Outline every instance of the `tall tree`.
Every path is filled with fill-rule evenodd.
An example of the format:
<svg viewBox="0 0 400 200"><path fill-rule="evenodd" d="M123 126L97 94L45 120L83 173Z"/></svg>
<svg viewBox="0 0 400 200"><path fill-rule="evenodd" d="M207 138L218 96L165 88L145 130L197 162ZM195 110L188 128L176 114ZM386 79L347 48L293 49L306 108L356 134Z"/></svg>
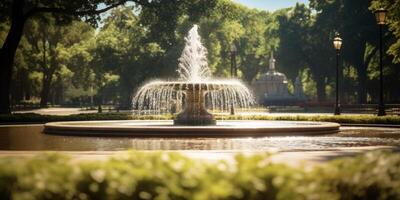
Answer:
<svg viewBox="0 0 400 200"><path fill-rule="evenodd" d="M333 1L319 0L310 0L310 6L317 11L317 23L322 24L328 29L339 31L344 42L342 53L344 59L357 69L358 90L357 93L358 99L358 103L366 103L367 99L367 87L366 87L368 78L367 74L367 70L372 57L376 51L368 52L372 54L365 56L368 43L377 44L377 31L376 24L373 13L368 9L372 0L360 0L356 1L338 0Z"/></svg>
<svg viewBox="0 0 400 200"><path fill-rule="evenodd" d="M393 62L398 63L400 63L400 1L384 0L373 0L371 5L370 8L371 11L374 11L380 8L383 8L387 10L387 22L389 26L390 31L392 32L395 38L388 51L393 57Z"/></svg>
<svg viewBox="0 0 400 200"><path fill-rule="evenodd" d="M43 74L42 83L42 87L40 97L40 106L45 107L49 101L51 92L54 81L58 80L58 88L62 88L61 74L62 67L65 66L68 68L68 61L65 57L69 57L69 49L81 42L88 40L94 36L94 29L89 25L80 21L73 21L70 25L59 27L56 26L56 20L52 17L48 15L42 15L42 16L34 18L28 22L25 32L29 33L24 36L28 40L32 47L32 51L33 55L37 55L37 61L30 64L36 64L39 71ZM85 65L81 65L79 69L74 71L83 71Z"/></svg>
<svg viewBox="0 0 400 200"><path fill-rule="evenodd" d="M22 36L25 23L31 17L39 13L55 13L60 14L67 19L68 18L83 17L87 17L89 21L94 22L96 19L96 14L99 14L119 5L122 5L126 1L119 1L115 2L111 1L83 1L72 3L65 1L60 2L48 1L38 1L16 0L5 0L0 3L0 18L3 20L9 20L11 24L9 31L0 51L0 113L10 113L10 88L14 59L17 48ZM97 5L102 2L106 3L106 8L98 10ZM149 3L141 1L137 3Z"/></svg>
<svg viewBox="0 0 400 200"><path fill-rule="evenodd" d="M293 79L298 75L299 71L307 67L309 68L313 78L316 82L317 96L318 101L326 101L326 86L329 82L329 79L332 75L332 51L331 42L325 42L330 40L330 31L321 26L315 21L315 17L312 13L310 9L303 4L297 4L288 14L278 15L280 43L278 50L278 58L281 63L283 71L289 75Z"/></svg>
<svg viewBox="0 0 400 200"><path fill-rule="evenodd" d="M181 31L186 32L188 27L186 26L180 30L176 27L182 26L182 21L192 24L197 22L199 13L206 14L208 9L212 9L212 5L208 4L203 1L191 1L184 4L164 4L171 9L159 10L152 10L147 8L138 14L130 8L122 8L114 9L104 21L104 26L100 29L99 33L96 37L96 46L92 53L94 57L93 61L95 68L99 72L98 75L109 73L119 77L118 92L122 106L126 107L130 107L133 91L144 81L149 78L162 77L166 75L172 75L176 68L176 61L181 49ZM159 16L168 16L175 18L171 21ZM197 5L197 12L191 12L194 5ZM98 76L98 81L103 78Z"/></svg>
<svg viewBox="0 0 400 200"><path fill-rule="evenodd" d="M237 56L238 76L250 84L254 79L266 66L267 57L273 49L278 45L276 40L277 36L273 34L273 29L276 24L271 14L267 12L248 8L239 4L224 0L220 0L213 11L209 16L205 17L200 20L200 33L208 51L208 55L209 65L215 76L229 77L230 68L230 64L231 45L234 44L237 49Z"/></svg>

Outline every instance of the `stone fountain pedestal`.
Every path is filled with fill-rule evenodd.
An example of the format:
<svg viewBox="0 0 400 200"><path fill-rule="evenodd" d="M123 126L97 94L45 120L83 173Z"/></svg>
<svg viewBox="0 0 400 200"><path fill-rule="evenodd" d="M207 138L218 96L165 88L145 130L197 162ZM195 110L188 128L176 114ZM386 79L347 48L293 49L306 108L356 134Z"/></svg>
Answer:
<svg viewBox="0 0 400 200"><path fill-rule="evenodd" d="M185 84L182 88L182 86L178 84L174 87L178 87L175 89L185 91L185 104L183 110L178 114L174 120L174 125L201 126L212 125L216 125L217 122L212 114L208 112L205 106L205 93L208 91L217 90L220 88L216 85L212 85L210 86L206 84L200 83L194 83L190 84Z"/></svg>
<svg viewBox="0 0 400 200"><path fill-rule="evenodd" d="M216 125L216 121L213 115L206 110L205 105L205 92L202 84L192 84L194 85L189 85L185 91L186 96L184 109L178 114L174 121L174 125L188 125L192 126L201 125Z"/></svg>

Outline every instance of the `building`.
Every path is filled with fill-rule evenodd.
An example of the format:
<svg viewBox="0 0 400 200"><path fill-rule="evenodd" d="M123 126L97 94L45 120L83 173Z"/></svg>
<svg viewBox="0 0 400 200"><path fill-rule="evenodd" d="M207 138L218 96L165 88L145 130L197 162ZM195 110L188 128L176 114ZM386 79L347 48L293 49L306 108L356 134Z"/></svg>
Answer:
<svg viewBox="0 0 400 200"><path fill-rule="evenodd" d="M260 104L269 105L288 105L299 102L303 102L307 99L303 91L301 82L299 77L297 77L294 86L294 94L291 94L288 89L288 84L287 79L285 74L278 72L275 68L275 64L276 60L274 58L272 53L269 61L269 65L266 73L262 75L252 83L253 90L257 100Z"/></svg>

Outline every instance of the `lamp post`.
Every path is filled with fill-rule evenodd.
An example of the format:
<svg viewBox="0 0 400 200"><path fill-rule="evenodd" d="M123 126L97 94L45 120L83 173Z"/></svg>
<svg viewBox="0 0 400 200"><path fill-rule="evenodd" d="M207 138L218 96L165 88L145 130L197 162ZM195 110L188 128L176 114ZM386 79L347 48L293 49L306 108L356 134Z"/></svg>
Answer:
<svg viewBox="0 0 400 200"><path fill-rule="evenodd" d="M336 97L335 106L334 115L340 115L341 111L340 105L339 94L339 76L340 72L339 67L339 59L340 51L342 44L342 39L340 38L338 33L336 33L336 35L333 41L333 45L336 51Z"/></svg>
<svg viewBox="0 0 400 200"><path fill-rule="evenodd" d="M231 55L231 77L234 78L232 77L237 77L237 72L236 61L236 57L237 49L234 43L232 43L230 51ZM231 115L234 115L235 114L233 102L232 101L230 112Z"/></svg>
<svg viewBox="0 0 400 200"><path fill-rule="evenodd" d="M378 115L379 116L384 116L386 115L385 111L385 107L383 97L383 63L382 59L383 55L382 35L383 27L386 23L386 16L387 12L386 10L381 8L381 9L376 10L375 13L376 20L379 27L379 68L380 72L379 76L380 80L379 87L380 92L379 96Z"/></svg>

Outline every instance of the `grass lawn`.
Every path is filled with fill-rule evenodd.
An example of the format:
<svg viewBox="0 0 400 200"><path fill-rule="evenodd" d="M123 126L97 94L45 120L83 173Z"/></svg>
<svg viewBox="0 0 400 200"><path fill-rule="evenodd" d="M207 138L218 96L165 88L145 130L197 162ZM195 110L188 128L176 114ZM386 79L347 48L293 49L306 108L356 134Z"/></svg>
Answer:
<svg viewBox="0 0 400 200"><path fill-rule="evenodd" d="M236 115L233 116L229 115L216 115L216 119L235 120L279 120L302 121L318 121L335 122L345 124L383 124L400 125L400 116L394 115L383 116L379 117L374 115L346 115L346 114L337 116L328 114L314 115L287 115L283 114L281 115L248 115L244 116ZM56 121L70 121L93 120L163 120L172 119L174 115L133 115L129 113L101 113L79 114L63 116L49 115L43 115L31 113L25 113L21 114L0 115L0 123L42 123Z"/></svg>

